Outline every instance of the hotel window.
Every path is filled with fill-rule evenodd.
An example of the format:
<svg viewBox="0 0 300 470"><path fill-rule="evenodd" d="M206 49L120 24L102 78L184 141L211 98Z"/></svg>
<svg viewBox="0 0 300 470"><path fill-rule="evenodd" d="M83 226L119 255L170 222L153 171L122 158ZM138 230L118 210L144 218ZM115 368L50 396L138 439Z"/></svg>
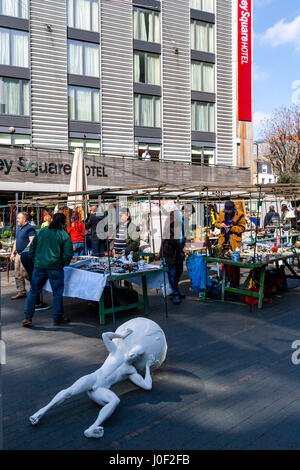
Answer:
<svg viewBox="0 0 300 470"><path fill-rule="evenodd" d="M74 139L70 138L69 141L69 150L70 152L74 152L76 148L82 148L84 152L89 153L100 153L100 141L98 140L84 139Z"/></svg>
<svg viewBox="0 0 300 470"><path fill-rule="evenodd" d="M213 103L206 103L200 102L194 101L196 102L192 102L192 131L209 132L215 132L215 111Z"/></svg>
<svg viewBox="0 0 300 470"><path fill-rule="evenodd" d="M160 108L160 97L136 94L134 98L134 112L135 126L156 127L161 127Z"/></svg>
<svg viewBox="0 0 300 470"><path fill-rule="evenodd" d="M191 8L194 9L205 11L213 13L214 11L214 0L191 0Z"/></svg>
<svg viewBox="0 0 300 470"><path fill-rule="evenodd" d="M199 164L207 166L212 165L214 164L215 150L214 148L206 147L192 146L192 163L195 164Z"/></svg>
<svg viewBox="0 0 300 470"><path fill-rule="evenodd" d="M5 65L23 67L28 67L28 33L26 32L3 28L0 28L0 64Z"/></svg>
<svg viewBox="0 0 300 470"><path fill-rule="evenodd" d="M69 116L69 120L75 120L96 122L100 122L100 115L99 102L100 98L98 89L93 89L84 87L80 87L68 86Z"/></svg>
<svg viewBox="0 0 300 470"><path fill-rule="evenodd" d="M74 28L98 32L99 31L98 10L98 0L68 0L68 26Z"/></svg>
<svg viewBox="0 0 300 470"><path fill-rule="evenodd" d="M138 142L137 147L138 157L141 161L143 153L147 150L150 153L151 161L159 161L161 157L161 144L151 144Z"/></svg>
<svg viewBox="0 0 300 470"><path fill-rule="evenodd" d="M0 79L0 114L4 114L24 116L29 116L29 82L24 80L6 78L2 77Z"/></svg>
<svg viewBox="0 0 300 470"><path fill-rule="evenodd" d="M10 16L27 19L28 17L28 0L0 0L0 14L3 15Z"/></svg>
<svg viewBox="0 0 300 470"><path fill-rule="evenodd" d="M14 133L10 134L0 134L0 145L13 145L22 147L29 146L30 146L31 140L30 135L12 134Z"/></svg>
<svg viewBox="0 0 300 470"><path fill-rule="evenodd" d="M196 61L192 61L191 66L191 89L194 91L198 91L214 93L215 89L215 82L214 65L212 64Z"/></svg>
<svg viewBox="0 0 300 470"><path fill-rule="evenodd" d="M160 17L159 13L149 10L138 8L133 8L134 39L136 39L151 42L160 43Z"/></svg>
<svg viewBox="0 0 300 470"><path fill-rule="evenodd" d="M99 77L99 46L95 44L88 43L70 40L68 40L68 73L73 74L89 76L94 77Z"/></svg>
<svg viewBox="0 0 300 470"><path fill-rule="evenodd" d="M191 49L205 52L214 53L214 25L207 23L195 20L191 20Z"/></svg>
<svg viewBox="0 0 300 470"><path fill-rule="evenodd" d="M134 54L134 83L142 83L154 85L160 85L160 56L156 54L152 54L143 52L139 52L135 51Z"/></svg>

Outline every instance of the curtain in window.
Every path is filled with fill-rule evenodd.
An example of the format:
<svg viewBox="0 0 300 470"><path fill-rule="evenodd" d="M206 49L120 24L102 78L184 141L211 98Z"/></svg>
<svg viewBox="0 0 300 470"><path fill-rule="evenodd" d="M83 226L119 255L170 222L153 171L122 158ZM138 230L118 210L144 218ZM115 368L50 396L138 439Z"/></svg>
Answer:
<svg viewBox="0 0 300 470"><path fill-rule="evenodd" d="M160 98L155 98L155 120L154 127L161 127L161 113Z"/></svg>
<svg viewBox="0 0 300 470"><path fill-rule="evenodd" d="M153 116L153 98L151 97L145 96L141 96L141 102L140 100L141 106L141 121L140 125L142 126L153 127L154 123L152 122L154 121Z"/></svg>
<svg viewBox="0 0 300 470"><path fill-rule="evenodd" d="M209 25L209 51L210 53L214 53L214 29L213 25Z"/></svg>
<svg viewBox="0 0 300 470"><path fill-rule="evenodd" d="M12 52L12 65L15 66L24 67L28 67L28 33L22 32L11 32L12 36L12 41L13 45Z"/></svg>
<svg viewBox="0 0 300 470"><path fill-rule="evenodd" d="M201 91L202 86L201 79L201 63L193 62L192 61L191 85L191 89L197 91Z"/></svg>
<svg viewBox="0 0 300 470"><path fill-rule="evenodd" d="M76 22L75 27L81 29L86 30L90 30L90 1L88 0L76 0L76 4L75 19Z"/></svg>
<svg viewBox="0 0 300 470"><path fill-rule="evenodd" d="M135 126L139 126L139 95L135 95L134 98L134 124Z"/></svg>
<svg viewBox="0 0 300 470"><path fill-rule="evenodd" d="M22 82L23 90L23 115L28 116L29 116L29 82L25 81Z"/></svg>
<svg viewBox="0 0 300 470"><path fill-rule="evenodd" d="M160 85L160 57L156 55L148 54L148 83L154 85Z"/></svg>
<svg viewBox="0 0 300 470"><path fill-rule="evenodd" d="M159 13L154 13L154 42L159 43L160 41L160 17Z"/></svg>
<svg viewBox="0 0 300 470"><path fill-rule="evenodd" d="M138 21L138 10L134 10L133 13L133 36L135 39L139 39Z"/></svg>
<svg viewBox="0 0 300 470"><path fill-rule="evenodd" d="M85 90L81 88L77 88L76 91L76 105L77 115L76 119L78 120L87 121L91 121L92 119L92 108L91 91L89 90Z"/></svg>
<svg viewBox="0 0 300 470"><path fill-rule="evenodd" d="M148 40L146 22L146 12L140 11L140 35L139 39L142 40L146 41Z"/></svg>
<svg viewBox="0 0 300 470"><path fill-rule="evenodd" d="M140 39L145 41L149 41L153 42L153 21L152 12L141 11L140 14L140 21L141 35Z"/></svg>
<svg viewBox="0 0 300 470"><path fill-rule="evenodd" d="M69 87L68 92L68 109L69 119L71 120L75 120L75 89L71 87Z"/></svg>
<svg viewBox="0 0 300 470"><path fill-rule="evenodd" d="M197 22L196 23L195 27L196 29L196 40L195 49L197 50L204 51L208 51L208 42L207 27L205 23Z"/></svg>
<svg viewBox="0 0 300 470"><path fill-rule="evenodd" d="M21 17L24 18L28 18L28 0L20 0L21 2Z"/></svg>
<svg viewBox="0 0 300 470"><path fill-rule="evenodd" d="M214 106L215 105L211 104L209 106L209 124L210 122L209 131L211 132L215 132L215 113Z"/></svg>
<svg viewBox="0 0 300 470"><path fill-rule="evenodd" d="M10 56L9 51L9 32L5 29L0 28L0 63L4 65L9 65Z"/></svg>
<svg viewBox="0 0 300 470"><path fill-rule="evenodd" d="M4 105L3 113L5 114L21 115L20 102L20 95L19 80L3 79L3 97L1 101Z"/></svg>
<svg viewBox="0 0 300 470"><path fill-rule="evenodd" d="M191 21L191 26L190 24L191 32L190 30L191 38L191 49L195 49L195 22L193 21Z"/></svg>
<svg viewBox="0 0 300 470"><path fill-rule="evenodd" d="M92 116L93 121L98 122L100 122L100 96L99 91L95 91L92 93L93 105L93 118Z"/></svg>
<svg viewBox="0 0 300 470"><path fill-rule="evenodd" d="M30 145L30 136L28 135L24 135L18 134L20 135L13 135L13 144L16 145L20 146L23 145Z"/></svg>
<svg viewBox="0 0 300 470"><path fill-rule="evenodd" d="M213 14L214 10L214 0L202 0L203 2L202 7L203 11L212 12Z"/></svg>
<svg viewBox="0 0 300 470"><path fill-rule="evenodd" d="M195 117L196 107L195 103L192 103L191 110L191 128L192 130L196 130L196 122Z"/></svg>
<svg viewBox="0 0 300 470"><path fill-rule="evenodd" d="M214 92L214 66L210 64L205 64L204 62L203 67L203 90L201 91L210 92Z"/></svg>
<svg viewBox="0 0 300 470"><path fill-rule="evenodd" d="M191 8L201 10L201 0L191 0Z"/></svg>
<svg viewBox="0 0 300 470"><path fill-rule="evenodd" d="M207 105L203 103L197 103L196 109L197 129L199 131L208 131L208 118Z"/></svg>
<svg viewBox="0 0 300 470"><path fill-rule="evenodd" d="M135 83L139 83L140 81L140 53L136 52L134 52L134 81Z"/></svg>
<svg viewBox="0 0 300 470"><path fill-rule="evenodd" d="M68 63L69 65L69 73L73 74L82 75L83 73L83 61L82 56L83 52L82 48L82 44L78 42L69 41L68 45L69 45Z"/></svg>
<svg viewBox="0 0 300 470"><path fill-rule="evenodd" d="M90 46L85 45L84 52L85 50L85 70L84 74L88 76L97 77L99 77L99 48L98 46L88 45Z"/></svg>
<svg viewBox="0 0 300 470"><path fill-rule="evenodd" d="M68 26L70 27L74 27L74 7L73 0L68 0Z"/></svg>
<svg viewBox="0 0 300 470"><path fill-rule="evenodd" d="M2 14L4 15L18 17L19 15L19 0L2 0Z"/></svg>
<svg viewBox="0 0 300 470"><path fill-rule="evenodd" d="M94 0L92 4L92 31L98 32L99 30L99 21L98 4L98 0Z"/></svg>

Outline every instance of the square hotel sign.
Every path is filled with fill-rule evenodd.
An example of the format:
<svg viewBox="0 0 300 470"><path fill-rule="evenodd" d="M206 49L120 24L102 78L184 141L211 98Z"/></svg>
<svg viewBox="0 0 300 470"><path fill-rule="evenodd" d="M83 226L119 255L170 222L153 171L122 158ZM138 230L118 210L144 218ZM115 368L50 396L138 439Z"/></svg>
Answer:
<svg viewBox="0 0 300 470"><path fill-rule="evenodd" d="M252 121L252 4L252 0L239 0L238 5L238 64L238 120L243 121Z"/></svg>

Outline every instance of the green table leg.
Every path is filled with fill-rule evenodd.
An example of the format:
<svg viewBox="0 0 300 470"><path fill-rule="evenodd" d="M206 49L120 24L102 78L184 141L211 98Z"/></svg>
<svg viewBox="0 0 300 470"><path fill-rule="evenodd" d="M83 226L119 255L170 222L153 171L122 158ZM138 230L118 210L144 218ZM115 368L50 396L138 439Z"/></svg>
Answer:
<svg viewBox="0 0 300 470"><path fill-rule="evenodd" d="M222 301L226 300L225 299L225 291L226 275L226 266L224 263L223 267L222 278Z"/></svg>
<svg viewBox="0 0 300 470"><path fill-rule="evenodd" d="M149 313L149 304L148 299L147 286L147 282L146 275L145 275L143 276L142 277L142 283L143 293L144 311L144 312L147 317Z"/></svg>
<svg viewBox="0 0 300 470"><path fill-rule="evenodd" d="M258 308L261 309L263 304L264 291L265 273L265 267L264 265L261 269L260 276L260 282L259 293L259 297Z"/></svg>
<svg viewBox="0 0 300 470"><path fill-rule="evenodd" d="M103 325L105 324L105 314L104 309L105 311L104 304L104 292L103 292L100 299L99 304L99 314L100 324Z"/></svg>

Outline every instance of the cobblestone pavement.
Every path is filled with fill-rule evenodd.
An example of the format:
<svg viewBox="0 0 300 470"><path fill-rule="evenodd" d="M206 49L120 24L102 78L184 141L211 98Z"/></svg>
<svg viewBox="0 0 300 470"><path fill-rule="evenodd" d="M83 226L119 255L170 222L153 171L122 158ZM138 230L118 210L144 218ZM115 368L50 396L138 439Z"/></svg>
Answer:
<svg viewBox="0 0 300 470"><path fill-rule="evenodd" d="M29 416L50 400L58 391L67 387L80 377L95 370L107 356L101 337L102 331L111 331L115 328L109 318L106 326L100 326L97 314L85 301L65 299L66 314L72 321L68 326L52 327L52 310L37 312L32 329L21 328L25 299L11 301L10 297L15 293L14 278L7 285L6 274L2 272L2 335L7 347L7 363L3 368L3 399L4 449L136 449L299 449L300 367L291 363L291 343L300 338L300 286L295 285L282 297L275 298L273 304L268 304L259 312L255 306L252 313L246 304L212 302L202 303L190 291L186 280L181 283L188 297L178 307L168 302L169 315L166 319L162 295L150 290L150 317L164 329L168 343L167 361L153 375L153 389L149 392L140 390L128 381L113 387L113 391L120 397L121 403L111 418L104 425L105 433L102 439L86 439L82 433L95 419L100 409L85 394L72 398L50 411L35 428L28 421ZM139 311L117 315L116 327L130 318L143 314ZM52 295L46 294L43 299L52 304Z"/></svg>

